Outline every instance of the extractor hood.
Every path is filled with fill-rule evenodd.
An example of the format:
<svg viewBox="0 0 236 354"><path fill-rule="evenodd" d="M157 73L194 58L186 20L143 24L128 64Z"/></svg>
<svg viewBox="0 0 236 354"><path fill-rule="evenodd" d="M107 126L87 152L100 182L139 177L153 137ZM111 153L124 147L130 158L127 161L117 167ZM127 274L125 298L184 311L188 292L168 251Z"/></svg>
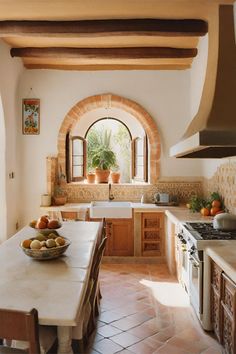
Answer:
<svg viewBox="0 0 236 354"><path fill-rule="evenodd" d="M217 69L213 78L210 74L214 69L208 53L208 60L206 76L201 100L198 112L190 124L181 141L170 148L170 156L185 158L218 158L236 156L236 49L234 29L234 17L232 5L219 5L219 29L218 46L218 54ZM214 93L209 96L206 89L213 82L208 80L215 80ZM209 34L209 44L211 39Z"/></svg>

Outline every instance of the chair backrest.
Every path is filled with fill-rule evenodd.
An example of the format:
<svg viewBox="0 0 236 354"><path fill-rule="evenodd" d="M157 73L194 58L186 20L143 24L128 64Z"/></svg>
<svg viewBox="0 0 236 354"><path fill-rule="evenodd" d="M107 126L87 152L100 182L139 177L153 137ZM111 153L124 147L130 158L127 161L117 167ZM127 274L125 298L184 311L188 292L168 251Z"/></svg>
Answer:
<svg viewBox="0 0 236 354"><path fill-rule="evenodd" d="M0 338L10 340L20 340L29 342L29 354L40 354L39 336L38 329L38 313L36 309L33 309L29 312L13 310L0 309Z"/></svg>
<svg viewBox="0 0 236 354"><path fill-rule="evenodd" d="M70 220L81 221L87 221L89 218L89 214L88 209L82 208L78 210L80 211L61 211L61 219L64 221Z"/></svg>
<svg viewBox="0 0 236 354"><path fill-rule="evenodd" d="M107 239L106 235L102 240L100 244L96 253L95 252L94 261L92 267L91 276L96 282L97 280L99 271L102 258L105 248L107 240Z"/></svg>

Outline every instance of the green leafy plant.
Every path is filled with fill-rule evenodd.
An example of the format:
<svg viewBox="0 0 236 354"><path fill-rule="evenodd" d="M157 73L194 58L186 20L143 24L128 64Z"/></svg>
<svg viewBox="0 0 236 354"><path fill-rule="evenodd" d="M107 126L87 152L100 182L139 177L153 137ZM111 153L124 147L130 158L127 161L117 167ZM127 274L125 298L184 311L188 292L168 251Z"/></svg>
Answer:
<svg viewBox="0 0 236 354"><path fill-rule="evenodd" d="M190 198L189 205L190 206L189 209L193 212L198 212L202 209L200 208L206 207L206 206L208 202L209 201L207 201L203 198L196 195L194 195Z"/></svg>
<svg viewBox="0 0 236 354"><path fill-rule="evenodd" d="M116 164L116 157L113 151L109 148L105 146L100 146L100 147L93 151L93 154L91 163L93 168L98 168L104 170L108 170L113 166Z"/></svg>
<svg viewBox="0 0 236 354"><path fill-rule="evenodd" d="M116 165L116 156L112 149L111 148L111 130L107 129L103 130L99 135L94 134L93 132L92 137L90 141L90 154L91 166L89 166L89 169L94 168L98 168L104 170L108 170L112 167Z"/></svg>

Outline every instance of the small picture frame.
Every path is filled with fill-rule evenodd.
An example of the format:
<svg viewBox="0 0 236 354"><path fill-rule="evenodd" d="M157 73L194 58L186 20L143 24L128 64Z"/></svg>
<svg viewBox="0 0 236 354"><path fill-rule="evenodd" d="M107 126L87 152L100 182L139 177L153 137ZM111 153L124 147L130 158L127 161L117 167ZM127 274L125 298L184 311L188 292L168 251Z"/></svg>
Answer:
<svg viewBox="0 0 236 354"><path fill-rule="evenodd" d="M22 102L22 133L25 135L38 135L40 132L40 99L29 98L27 99L23 99Z"/></svg>

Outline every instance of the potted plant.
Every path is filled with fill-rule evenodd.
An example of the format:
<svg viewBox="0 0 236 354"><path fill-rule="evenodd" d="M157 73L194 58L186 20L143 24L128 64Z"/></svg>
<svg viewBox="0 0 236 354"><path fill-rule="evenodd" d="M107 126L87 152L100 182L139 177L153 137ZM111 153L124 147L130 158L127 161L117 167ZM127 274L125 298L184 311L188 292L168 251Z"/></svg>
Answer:
<svg viewBox="0 0 236 354"><path fill-rule="evenodd" d="M108 181L110 173L110 168L116 164L116 158L115 154L108 146L102 145L95 150L93 151L92 162L92 167L95 168L96 180L99 183L108 183Z"/></svg>
<svg viewBox="0 0 236 354"><path fill-rule="evenodd" d="M117 164L112 167L111 176L112 183L120 183L120 174L119 167Z"/></svg>
<svg viewBox="0 0 236 354"><path fill-rule="evenodd" d="M87 182L90 183L95 183L95 178L96 176L94 171L89 171L87 174Z"/></svg>

